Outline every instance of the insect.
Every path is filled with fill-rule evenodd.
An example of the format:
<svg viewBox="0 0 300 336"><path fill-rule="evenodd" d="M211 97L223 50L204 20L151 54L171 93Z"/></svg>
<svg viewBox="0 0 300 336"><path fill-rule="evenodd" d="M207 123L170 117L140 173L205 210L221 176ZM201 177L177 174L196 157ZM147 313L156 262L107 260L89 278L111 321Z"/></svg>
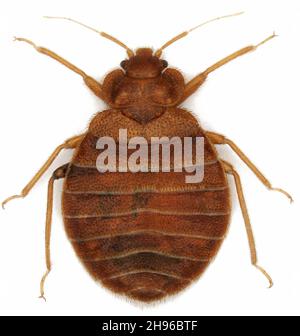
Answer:
<svg viewBox="0 0 300 336"><path fill-rule="evenodd" d="M54 59L81 76L93 93L107 104L107 109L95 115L85 133L70 138L56 148L45 163L20 193L6 199L2 205L15 198L26 196L63 149L75 149L71 162L56 169L49 180L48 191L45 236L46 272L40 282L40 295L43 299L45 280L51 269L50 242L54 181L64 178L62 206L65 229L77 255L92 277L114 292L145 302L155 301L176 293L189 285L202 274L217 253L224 239L230 220L231 206L227 175L233 176L249 242L252 264L264 274L272 287L272 279L266 271L258 265L254 238L239 175L231 164L219 158L214 145L229 145L267 188L284 194L292 201L291 197L287 192L272 185L235 143L222 135L202 129L193 115L179 106L204 83L208 75L220 67L242 55L249 53L274 37L275 33L258 44L245 47L231 54L208 68L186 83L180 71L169 67L167 62L161 58L163 50L195 29L209 22L239 14L239 13L213 19L174 37L154 52L151 48L140 48L134 51L111 35L101 32L72 19L63 18L91 29L125 49L128 57L120 63L121 68L110 72L101 84L81 70L49 49L37 46L30 39L16 38L33 46L37 51ZM147 139L151 137L204 137L204 178L200 183L185 184L183 172L109 172L101 173L96 169L97 141L100 137L109 136L116 139L119 129L126 129L131 137L142 136Z"/></svg>

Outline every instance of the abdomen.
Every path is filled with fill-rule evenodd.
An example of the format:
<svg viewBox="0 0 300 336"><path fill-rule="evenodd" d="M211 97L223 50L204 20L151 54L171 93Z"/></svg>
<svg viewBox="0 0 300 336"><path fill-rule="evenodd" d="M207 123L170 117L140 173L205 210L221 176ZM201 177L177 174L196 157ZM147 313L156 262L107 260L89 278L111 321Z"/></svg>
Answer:
<svg viewBox="0 0 300 336"><path fill-rule="evenodd" d="M227 229L230 213L230 202L227 182L223 168L209 142L205 139L205 161L204 180L200 183L185 184L186 172L132 173L99 173L95 166L97 138L88 133L79 150L74 157L65 180L63 199L63 213L66 232L78 256L91 275L105 286L113 291L141 301L153 301L178 292L200 276L217 253Z"/></svg>

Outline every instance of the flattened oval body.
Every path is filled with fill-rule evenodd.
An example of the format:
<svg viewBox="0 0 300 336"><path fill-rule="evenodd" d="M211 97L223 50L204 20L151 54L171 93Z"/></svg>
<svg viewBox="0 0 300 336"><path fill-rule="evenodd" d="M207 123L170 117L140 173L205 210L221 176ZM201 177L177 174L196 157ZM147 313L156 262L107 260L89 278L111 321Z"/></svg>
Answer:
<svg viewBox="0 0 300 336"><path fill-rule="evenodd" d="M168 295L176 293L189 285L202 274L216 254L223 240L229 223L231 206L228 185L225 173L214 147L209 141L195 118L187 111L177 108L169 108L160 117L142 125L127 117L117 110L107 110L97 114L91 122L87 133L81 144L74 154L65 179L63 197L63 214L66 231L76 253L90 274L98 281L111 290L137 300L148 302L160 299ZM119 129L127 129L128 137L142 136L149 140L153 137L204 137L205 159L204 179L198 183L185 183L186 172L112 172L100 173L96 168L96 160L100 150L95 149L98 137L109 136L117 140Z"/></svg>

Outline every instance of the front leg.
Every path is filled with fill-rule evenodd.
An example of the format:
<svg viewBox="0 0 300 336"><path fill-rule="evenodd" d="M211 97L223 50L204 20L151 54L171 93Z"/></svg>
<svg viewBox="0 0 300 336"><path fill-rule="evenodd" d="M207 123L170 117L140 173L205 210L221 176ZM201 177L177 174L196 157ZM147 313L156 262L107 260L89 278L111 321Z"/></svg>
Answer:
<svg viewBox="0 0 300 336"><path fill-rule="evenodd" d="M77 147L79 145L83 138L85 134L75 136L66 140L63 144L59 145L53 152L44 164L23 189L19 195L14 195L9 197L2 202L2 207L4 210L4 205L8 202L16 198L24 198L30 191L42 176L47 170L55 159L58 156L62 149L73 149Z"/></svg>
<svg viewBox="0 0 300 336"><path fill-rule="evenodd" d="M278 188L274 188L269 181L252 162L240 149L234 142L222 135L217 133L211 132L206 132L206 134L213 144L225 145L229 145L230 147L240 158L252 171L263 184L270 190L278 191L282 193L287 196L290 200L293 203L293 199L289 193L282 189Z"/></svg>
<svg viewBox="0 0 300 336"><path fill-rule="evenodd" d="M89 76L83 71L68 61L63 58L52 51L46 48L35 45L33 42L25 38L15 38L16 41L20 41L25 42L29 44L35 48L38 52L48 56L62 64L74 72L80 75L83 79L86 85L90 88L93 93L104 101L105 101L105 99L102 88L101 84L99 83L93 78Z"/></svg>
<svg viewBox="0 0 300 336"><path fill-rule="evenodd" d="M210 73L221 67L227 63L243 55L255 50L260 46L276 36L274 33L273 34L261 42L256 45L251 45L243 48L231 54L217 62L195 77L190 81L187 83L185 88L184 93L179 103L181 103L184 101L198 89L203 83L206 79L209 73Z"/></svg>

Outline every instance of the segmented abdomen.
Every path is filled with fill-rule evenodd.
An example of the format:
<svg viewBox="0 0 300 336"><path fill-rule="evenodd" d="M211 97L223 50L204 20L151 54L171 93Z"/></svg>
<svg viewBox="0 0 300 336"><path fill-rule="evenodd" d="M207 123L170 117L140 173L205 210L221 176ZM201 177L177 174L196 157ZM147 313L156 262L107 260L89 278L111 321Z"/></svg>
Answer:
<svg viewBox="0 0 300 336"><path fill-rule="evenodd" d="M222 167L209 143L205 144L206 163L203 182L190 184L185 183L186 172L132 173L100 173L92 164L95 158L88 160L86 145L92 140L87 136L71 164L65 181L63 199L63 212L66 231L78 256L92 276L104 285L114 291L142 301L152 301L177 292L187 286L203 272L218 250L226 232L230 214L230 208L227 181Z"/></svg>

